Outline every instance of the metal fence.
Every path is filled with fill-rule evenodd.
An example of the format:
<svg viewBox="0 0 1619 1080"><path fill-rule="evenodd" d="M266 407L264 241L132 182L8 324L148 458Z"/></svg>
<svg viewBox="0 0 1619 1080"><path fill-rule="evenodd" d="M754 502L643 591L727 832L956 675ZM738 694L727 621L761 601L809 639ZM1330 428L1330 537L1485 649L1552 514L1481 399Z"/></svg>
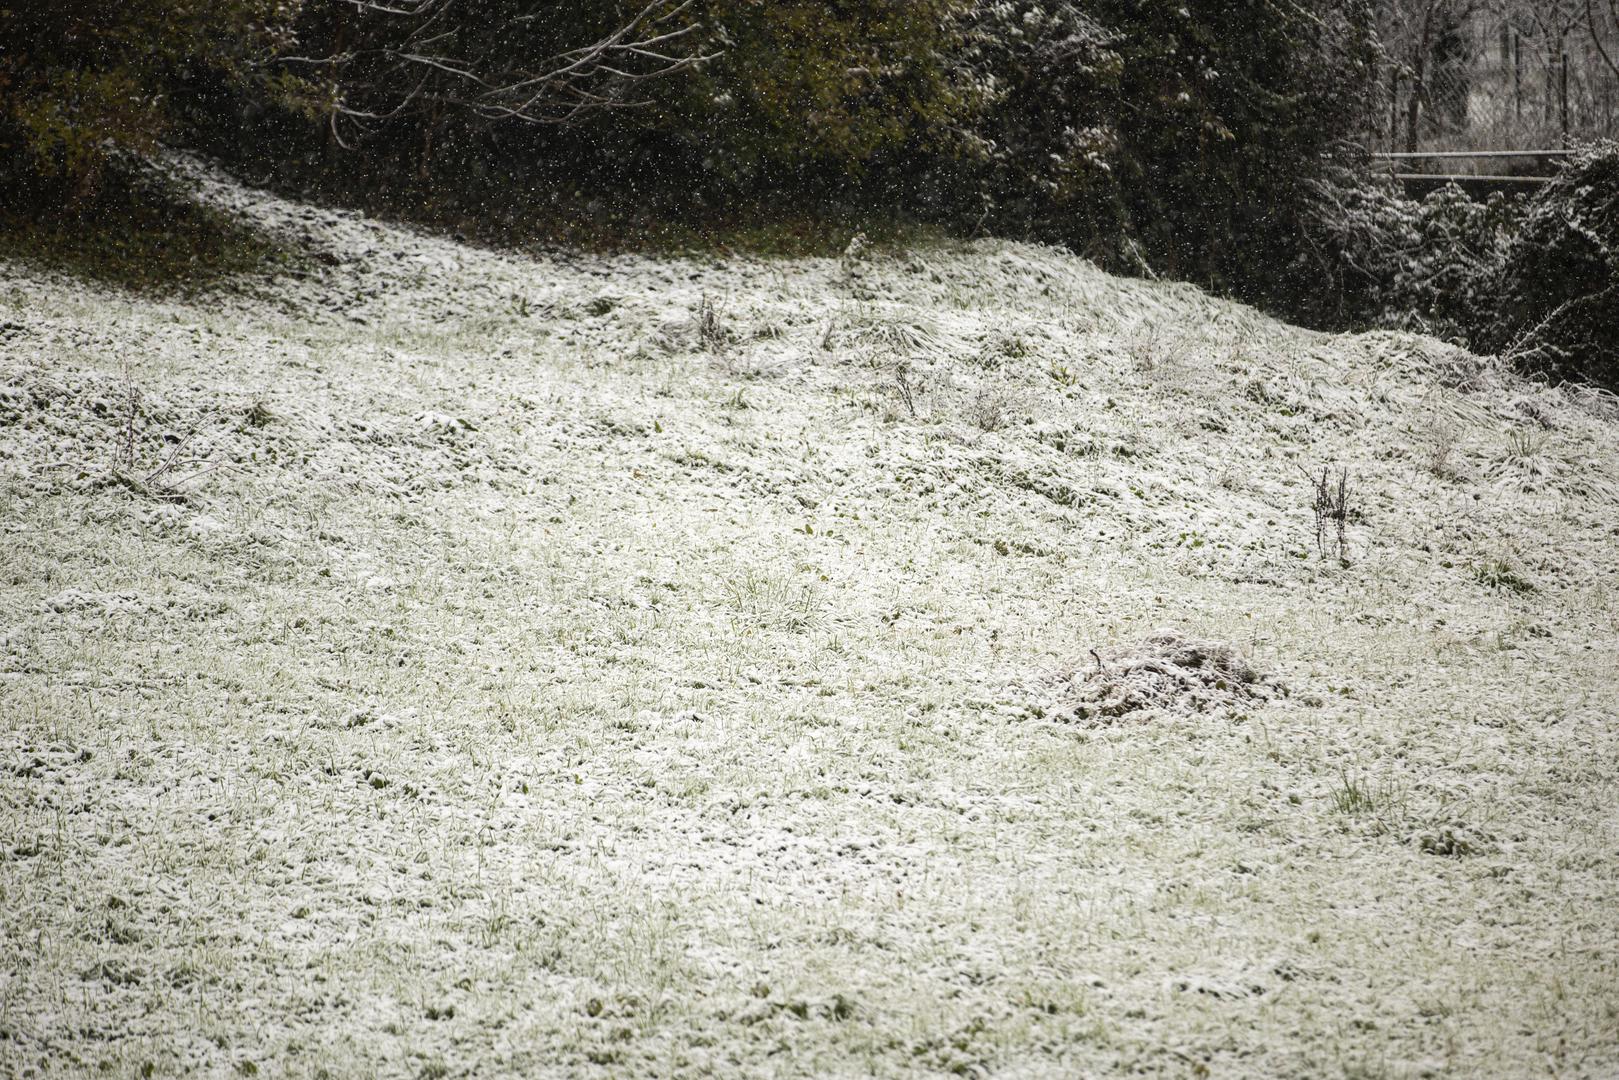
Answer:
<svg viewBox="0 0 1619 1080"><path fill-rule="evenodd" d="M1383 73L1382 114L1373 133L1376 148L1386 153L1431 155L1399 159L1400 171L1487 174L1511 177L1545 172L1546 155L1433 158L1432 152L1524 150L1545 152L1564 149L1576 141L1619 135L1619 76L1604 62L1585 25L1549 26L1532 19L1475 13L1418 42L1388 41L1391 62Z"/></svg>

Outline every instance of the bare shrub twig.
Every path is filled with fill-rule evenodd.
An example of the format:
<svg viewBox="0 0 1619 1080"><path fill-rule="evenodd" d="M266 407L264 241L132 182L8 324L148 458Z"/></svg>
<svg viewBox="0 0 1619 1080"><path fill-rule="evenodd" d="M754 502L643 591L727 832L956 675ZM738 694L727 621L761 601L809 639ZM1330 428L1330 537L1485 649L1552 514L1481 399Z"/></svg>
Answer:
<svg viewBox="0 0 1619 1080"><path fill-rule="evenodd" d="M1350 511L1350 487L1347 469L1340 469L1334 483L1330 468L1324 467L1319 477L1304 471L1313 488L1312 506L1318 552L1325 559L1329 551L1344 566L1348 565L1347 525Z"/></svg>

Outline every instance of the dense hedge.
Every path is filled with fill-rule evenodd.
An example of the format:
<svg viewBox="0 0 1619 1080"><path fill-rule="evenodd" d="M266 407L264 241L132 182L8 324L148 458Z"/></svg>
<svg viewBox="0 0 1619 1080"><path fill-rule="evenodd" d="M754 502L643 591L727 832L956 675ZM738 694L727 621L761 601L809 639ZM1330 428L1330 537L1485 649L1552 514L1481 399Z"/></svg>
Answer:
<svg viewBox="0 0 1619 1080"><path fill-rule="evenodd" d="M1557 379L1570 379L1619 388L1619 144L1608 142L1584 147L1565 163L1556 179L1525 200L1515 202L1498 195L1480 204L1452 186L1415 201L1365 168L1339 168L1312 183L1312 200L1305 217L1306 244L1298 262L1301 275L1319 284L1312 298L1289 313L1320 326L1382 325L1434 333L1477 349L1508 354L1523 368Z"/></svg>
<svg viewBox="0 0 1619 1080"><path fill-rule="evenodd" d="M703 12L720 58L669 89L664 108L604 146L615 157L637 147L631 183L652 172L711 202L737 196L789 197L808 186L841 188L871 206L891 206L930 220L1065 243L1117 268L1186 277L1257 300L1284 286L1308 181L1320 172L1329 148L1352 133L1371 89L1376 45L1365 0L1215 0L1173 5L1141 0L869 0L844 4L710 0Z"/></svg>
<svg viewBox="0 0 1619 1080"><path fill-rule="evenodd" d="M1619 388L1619 143L1607 142L1585 148L1561 170L1559 177L1530 200L1503 260L1500 290L1500 323L1484 344L1513 352L1521 363L1554 376Z"/></svg>
<svg viewBox="0 0 1619 1080"><path fill-rule="evenodd" d="M1462 341L1474 340L1478 326L1493 317L1498 302L1500 270L1518 220L1513 205L1498 195L1481 204L1451 185L1417 201L1407 197L1393 178L1375 173L1364 160L1334 166L1310 184L1310 198L1301 223L1302 246L1294 265L1299 276L1313 287L1302 291L1290 315L1320 327L1374 325L1410 330Z"/></svg>
<svg viewBox="0 0 1619 1080"><path fill-rule="evenodd" d="M333 0L228 0L211 4L67 0L0 15L0 35L19 44L0 68L11 81L0 123L37 173L94 174L110 145L146 151L172 130L180 89L205 85L236 96L184 113L247 158L262 144L271 160L328 154L333 137L352 146L340 171L396 186L404 175L454 191L476 176L494 175L523 197L563 172L677 207L834 194L872 209L1061 240L1118 265L1190 277L1246 294L1267 289L1265 262L1288 243L1292 210L1323 149L1350 128L1369 77L1366 0L1204 0L1176 6L1137 0L704 0L667 14L694 31L669 47L711 59L633 89L644 108L606 112L584 128L530 127L478 106L477 85L532 73L539 57L560 56L634 17L642 2L595 0L536 8L532 0L407 0L386 7L424 10L420 19ZM301 146L229 135L271 102L338 111L344 123L307 126ZM428 41L438 68L404 61Z"/></svg>
<svg viewBox="0 0 1619 1080"><path fill-rule="evenodd" d="M286 109L313 109L302 80L270 63L289 42L295 6L282 0L51 0L0 5L0 178L14 193L49 200L81 200L93 194L106 167L121 153L148 154L173 130L185 109L219 107L223 88L236 88Z"/></svg>
<svg viewBox="0 0 1619 1080"><path fill-rule="evenodd" d="M695 151L695 173L680 180L721 188L788 189L830 171L857 175L875 160L905 152L936 152L972 122L978 103L974 89L957 78L953 58L961 43L961 0L874 0L829 4L821 0L708 0L702 11L708 36L702 51L715 57L683 80L666 84L659 113L645 122L653 133Z"/></svg>
<svg viewBox="0 0 1619 1080"><path fill-rule="evenodd" d="M1114 144L1105 192L1124 243L1139 249L1153 267L1254 301L1285 297L1293 286L1286 267L1297 244L1297 222L1309 181L1320 173L1331 149L1354 132L1372 85L1374 46L1366 6L1356 0L1308 0L1278 4L1264 0L1210 0L1186 5L1107 0L1094 6L1099 18L1113 31L1122 62L1108 122ZM1112 221L1099 215L1090 230L1104 234Z"/></svg>

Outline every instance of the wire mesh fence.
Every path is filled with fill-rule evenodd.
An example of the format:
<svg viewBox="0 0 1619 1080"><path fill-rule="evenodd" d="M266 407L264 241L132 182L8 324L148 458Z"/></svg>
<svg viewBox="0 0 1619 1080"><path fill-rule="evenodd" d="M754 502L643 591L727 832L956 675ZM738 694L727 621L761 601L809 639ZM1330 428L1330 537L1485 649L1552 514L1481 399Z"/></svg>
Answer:
<svg viewBox="0 0 1619 1080"><path fill-rule="evenodd" d="M1585 5L1576 5L1558 19L1554 4L1480 7L1419 2L1409 6L1417 15L1384 28L1388 59L1382 74L1380 112L1369 141L1376 151L1403 154L1499 150L1550 151L1565 149L1576 142L1619 135L1619 75L1602 55L1619 56L1619 25L1594 24L1579 17ZM1543 154L1476 158L1428 158L1399 160L1398 171L1514 176L1542 174L1549 169L1550 159Z"/></svg>

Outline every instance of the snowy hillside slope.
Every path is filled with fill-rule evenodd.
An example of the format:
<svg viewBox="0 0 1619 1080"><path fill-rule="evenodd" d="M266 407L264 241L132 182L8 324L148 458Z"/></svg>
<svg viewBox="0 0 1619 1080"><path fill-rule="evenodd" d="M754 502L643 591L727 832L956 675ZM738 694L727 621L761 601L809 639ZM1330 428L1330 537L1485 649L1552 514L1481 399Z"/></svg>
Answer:
<svg viewBox="0 0 1619 1080"><path fill-rule="evenodd" d="M0 1072L9 1075L503 1076L1615 1076L1619 1063L1619 411L1611 397L1528 385L1486 361L1425 338L1310 334L1183 286L1116 279L1061 251L987 240L841 261L500 255L248 191L203 174L211 200L321 255L307 277L189 301L139 298L0 263ZM1347 469L1346 555L1317 540L1312 479Z"/></svg>

